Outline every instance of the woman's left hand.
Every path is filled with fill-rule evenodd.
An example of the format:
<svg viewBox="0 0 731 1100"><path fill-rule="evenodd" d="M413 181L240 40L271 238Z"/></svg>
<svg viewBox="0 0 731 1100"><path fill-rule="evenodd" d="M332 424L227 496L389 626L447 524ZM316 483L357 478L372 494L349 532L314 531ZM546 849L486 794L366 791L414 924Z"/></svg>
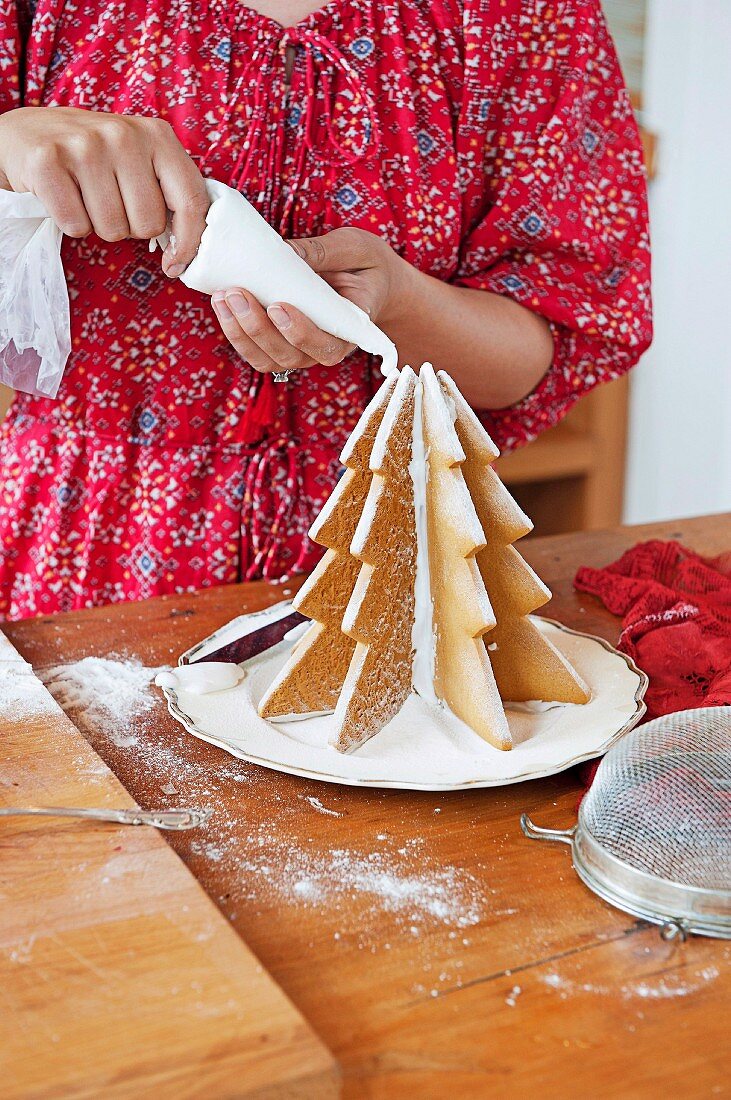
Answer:
<svg viewBox="0 0 731 1100"><path fill-rule="evenodd" d="M354 350L354 346L323 331L294 307L286 303L274 303L267 310L246 290L235 288L214 293L212 302L223 331L237 352L258 371L265 373L304 369L316 364L335 366ZM357 228L340 228L322 236L289 241L290 246L339 293L364 309L375 323L383 327L402 307L410 273L416 270L377 235Z"/></svg>

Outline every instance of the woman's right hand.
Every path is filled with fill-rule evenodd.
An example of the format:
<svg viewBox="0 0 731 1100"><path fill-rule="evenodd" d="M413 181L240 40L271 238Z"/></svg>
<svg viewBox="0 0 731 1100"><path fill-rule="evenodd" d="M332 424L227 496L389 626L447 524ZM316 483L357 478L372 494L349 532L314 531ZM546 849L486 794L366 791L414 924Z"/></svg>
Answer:
<svg viewBox="0 0 731 1100"><path fill-rule="evenodd" d="M180 274L195 256L205 224L209 201L202 176L168 124L161 119L111 114L64 107L46 108L20 108L0 115L0 188L36 194L65 234L79 239L93 232L110 243L127 238L150 239L160 235L166 228L168 209L172 214L172 230L175 240L174 256L170 245L163 258L163 269L170 278Z"/></svg>

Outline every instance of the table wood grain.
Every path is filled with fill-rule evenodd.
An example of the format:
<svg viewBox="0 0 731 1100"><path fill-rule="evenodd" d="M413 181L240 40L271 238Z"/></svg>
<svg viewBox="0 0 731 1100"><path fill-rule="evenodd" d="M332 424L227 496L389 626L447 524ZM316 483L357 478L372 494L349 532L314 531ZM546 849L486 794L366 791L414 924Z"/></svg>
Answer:
<svg viewBox="0 0 731 1100"><path fill-rule="evenodd" d="M685 1097L727 1095L730 1076L727 1028L731 950L724 942L695 938L684 944L664 944L655 930L606 906L581 885L572 872L567 849L528 842L519 831L519 815L527 809L539 824L561 827L572 823L581 788L576 772L506 788L438 795L329 786L245 765L183 733L159 702L135 724L137 744L121 749L106 729L69 707L73 720L143 806L166 801L162 789L172 783L178 800L215 805L217 821L207 842L184 834L169 839L211 897L340 1061L346 1096L356 1098L529 1096L656 1097L672 1090ZM51 666L93 656L134 657L151 666L174 662L179 653L236 615L274 603L292 590L257 583L20 623L7 632L43 677ZM616 642L619 623L591 597L574 592L571 581L579 564L604 565L641 538L677 538L708 555L731 549L731 515L522 542L522 551L555 593L546 615Z"/></svg>

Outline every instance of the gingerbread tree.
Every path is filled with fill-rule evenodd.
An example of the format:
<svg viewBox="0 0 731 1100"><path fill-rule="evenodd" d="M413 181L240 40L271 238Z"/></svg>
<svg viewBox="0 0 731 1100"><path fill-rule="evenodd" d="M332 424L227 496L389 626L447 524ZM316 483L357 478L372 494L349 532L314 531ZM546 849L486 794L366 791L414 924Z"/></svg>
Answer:
<svg viewBox="0 0 731 1100"><path fill-rule="evenodd" d="M532 530L532 524L491 467L500 453L451 378L443 371L438 376L444 392L454 407L456 433L465 455L462 469L468 490L485 534L486 544L475 556L496 620L494 627L483 636L501 698L512 701L538 700L583 703L589 699L588 690L570 665L528 616L548 601L551 593L512 544Z"/></svg>
<svg viewBox="0 0 731 1100"><path fill-rule="evenodd" d="M532 699L579 703L588 700L588 690L559 651L547 640L530 616L551 594L513 546L532 526L491 467L499 452L449 377L425 364L418 378L408 366L386 382L361 419L342 456L347 470L313 527L310 535L328 551L295 601L296 608L314 620L258 708L264 717L334 711L332 743L341 751L351 751L376 734L397 714L412 691L433 705L446 705L485 740L503 750L512 746L502 701Z"/></svg>
<svg viewBox="0 0 731 1100"><path fill-rule="evenodd" d="M312 539L327 548L327 552L294 599L293 606L313 621L294 649L287 663L260 703L260 712L264 717L275 718L283 715L334 710L357 643L341 630L344 613L360 571L360 562L350 554L350 545L371 486L370 458L377 432L396 383L396 376L392 376L381 387L363 414L340 456L346 470L309 532Z"/></svg>

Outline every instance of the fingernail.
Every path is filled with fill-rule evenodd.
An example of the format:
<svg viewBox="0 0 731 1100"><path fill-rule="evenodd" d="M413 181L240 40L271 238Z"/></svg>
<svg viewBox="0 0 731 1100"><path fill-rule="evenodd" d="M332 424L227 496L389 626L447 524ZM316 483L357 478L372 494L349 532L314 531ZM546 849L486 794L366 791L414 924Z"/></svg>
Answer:
<svg viewBox="0 0 731 1100"><path fill-rule="evenodd" d="M278 305L271 305L267 311L269 317L278 329L282 330L291 326L291 318L284 308Z"/></svg>
<svg viewBox="0 0 731 1100"><path fill-rule="evenodd" d="M243 295L236 293L231 295L227 295L225 300L227 304L233 311L237 317L244 317L250 312L250 308L249 304Z"/></svg>
<svg viewBox="0 0 731 1100"><path fill-rule="evenodd" d="M182 274L185 269L185 265L181 263L174 263L167 268L167 276L170 278L176 278Z"/></svg>
<svg viewBox="0 0 731 1100"><path fill-rule="evenodd" d="M224 297L218 298L213 297L212 303L217 314L221 319L230 320L233 316Z"/></svg>

